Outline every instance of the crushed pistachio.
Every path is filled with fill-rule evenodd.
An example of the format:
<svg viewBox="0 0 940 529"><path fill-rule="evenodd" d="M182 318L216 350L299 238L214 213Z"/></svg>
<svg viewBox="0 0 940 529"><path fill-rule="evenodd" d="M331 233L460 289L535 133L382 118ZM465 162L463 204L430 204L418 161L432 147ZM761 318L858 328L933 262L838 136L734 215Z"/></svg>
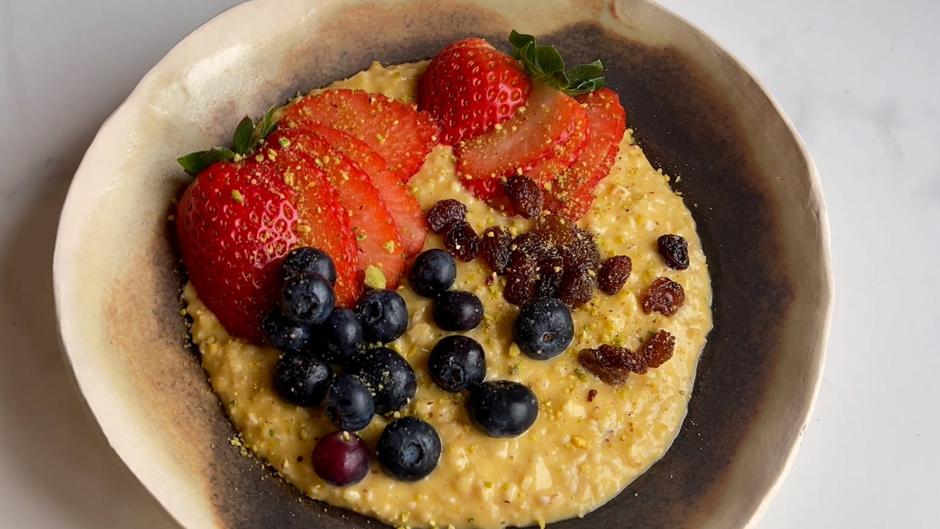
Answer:
<svg viewBox="0 0 940 529"><path fill-rule="evenodd" d="M236 202L240 204L244 203L244 197L242 193L238 190L232 190L231 193L231 198Z"/></svg>
<svg viewBox="0 0 940 529"><path fill-rule="evenodd" d="M373 265L368 265L365 271L365 285L374 289L385 289L387 285L387 280L381 269Z"/></svg>

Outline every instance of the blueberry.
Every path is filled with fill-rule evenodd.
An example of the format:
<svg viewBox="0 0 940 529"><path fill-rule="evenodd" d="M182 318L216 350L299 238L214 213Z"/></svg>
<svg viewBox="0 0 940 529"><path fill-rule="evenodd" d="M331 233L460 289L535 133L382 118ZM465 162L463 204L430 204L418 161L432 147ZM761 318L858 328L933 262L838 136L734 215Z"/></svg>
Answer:
<svg viewBox="0 0 940 529"><path fill-rule="evenodd" d="M356 312L350 309L339 308L333 311L329 318L320 328L320 340L327 360L344 365L360 354L364 347L365 337L363 326Z"/></svg>
<svg viewBox="0 0 940 529"><path fill-rule="evenodd" d="M453 257L444 250L436 249L431 249L420 254L416 259L411 269L409 277L412 289L421 296L428 297L433 297L449 289L456 279L456 263Z"/></svg>
<svg viewBox="0 0 940 529"><path fill-rule="evenodd" d="M441 440L435 429L426 422L414 417L405 417L393 421L387 425L380 437L377 447L378 459L388 473L397 479L404 481L417 481L429 475L437 465L441 455Z"/></svg>
<svg viewBox="0 0 940 529"><path fill-rule="evenodd" d="M262 329L267 338L269 344L275 348L287 353L298 353L302 351L311 343L313 336L313 331L311 326L304 324L297 323L284 316L279 310L273 310L266 315L262 322Z"/></svg>
<svg viewBox="0 0 940 529"><path fill-rule="evenodd" d="M441 329L449 331L466 331L477 327L483 318L483 308L482 303L478 297L470 292L460 291L448 291L443 293L434 301L433 310L433 318L435 322Z"/></svg>
<svg viewBox="0 0 940 529"><path fill-rule="evenodd" d="M358 377L346 373L335 377L330 385L323 403L324 410L334 425L341 430L348 431L358 431L368 426L374 414L374 402L370 392Z"/></svg>
<svg viewBox="0 0 940 529"><path fill-rule="evenodd" d="M335 299L333 290L329 283L320 274L296 274L285 279L281 292L281 310L284 315L295 322L311 324L321 324L328 318L334 309Z"/></svg>
<svg viewBox="0 0 940 529"><path fill-rule="evenodd" d="M334 486L345 486L360 482L368 473L371 466L371 458L369 448L358 435L344 431L338 431L328 434L319 440L314 448L312 456L314 470L321 479Z"/></svg>
<svg viewBox="0 0 940 529"><path fill-rule="evenodd" d="M530 357L539 360L546 360L561 354L570 344L574 334L574 326L570 310L562 301L554 298L539 298L524 304L514 323L513 337L520 350Z"/></svg>
<svg viewBox="0 0 940 529"><path fill-rule="evenodd" d="M399 410L416 394L416 379L414 371L407 361L397 353L389 348L380 347L368 351L358 358L351 372L360 378L373 395L375 412L379 414L385 414Z"/></svg>
<svg viewBox="0 0 940 529"><path fill-rule="evenodd" d="M282 278L286 279L295 275L304 274L318 274L327 280L331 285L335 285L337 274L334 263L331 257L321 250L309 247L300 247L291 251L284 259L281 266L281 272Z"/></svg>
<svg viewBox="0 0 940 529"><path fill-rule="evenodd" d="M460 335L453 335L442 338L433 348L430 353L428 365L430 376L438 386L447 391L458 392L481 383L485 379L486 367L484 351L481 345L474 339Z"/></svg>
<svg viewBox="0 0 940 529"><path fill-rule="evenodd" d="M515 382L502 380L483 383L472 390L466 404L469 415L474 424L491 437L515 437L526 431L535 421L538 415L538 401L534 393L526 386Z"/></svg>
<svg viewBox="0 0 940 529"><path fill-rule="evenodd" d="M390 290L371 290L363 295L358 304L356 309L364 328L365 334L367 339L374 342L387 343L392 341L402 335L407 329L409 318L406 305L403 299L397 292Z"/></svg>
<svg viewBox="0 0 940 529"><path fill-rule="evenodd" d="M275 369L273 384L274 389L281 398L295 405L307 407L315 406L321 403L325 396L332 377L332 371L328 365L315 356L305 354L287 353L278 360Z"/></svg>

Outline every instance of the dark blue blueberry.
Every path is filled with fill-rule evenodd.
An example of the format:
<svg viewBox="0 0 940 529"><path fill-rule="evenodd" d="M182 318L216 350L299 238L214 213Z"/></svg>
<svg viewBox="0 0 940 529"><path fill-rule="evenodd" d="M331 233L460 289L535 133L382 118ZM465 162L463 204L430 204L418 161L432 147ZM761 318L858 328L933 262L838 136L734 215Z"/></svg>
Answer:
<svg viewBox="0 0 940 529"><path fill-rule="evenodd" d="M335 299L333 289L324 277L318 274L297 274L285 279L281 292L281 311L288 318L299 323L314 324L321 324L328 318L334 309Z"/></svg>
<svg viewBox="0 0 940 529"><path fill-rule="evenodd" d="M539 360L546 360L561 354L570 344L574 334L574 326L570 310L561 300L554 298L539 298L525 304L516 318L513 331L513 337L520 350L530 357Z"/></svg>
<svg viewBox="0 0 940 529"><path fill-rule="evenodd" d="M334 377L322 405L331 421L338 429L351 432L360 430L368 426L374 414L374 404L372 395L359 378L353 375L344 374Z"/></svg>
<svg viewBox="0 0 940 529"><path fill-rule="evenodd" d="M420 295L427 297L433 297L449 289L456 279L456 263L453 257L444 250L432 249L424 252L419 255L412 266L409 277L411 288Z"/></svg>
<svg viewBox="0 0 940 529"><path fill-rule="evenodd" d="M358 357L351 372L359 377L373 395L375 412L379 414L384 414L400 410L416 393L416 378L413 369L405 359L393 350L384 347L380 347L367 351Z"/></svg>
<svg viewBox="0 0 940 529"><path fill-rule="evenodd" d="M472 422L488 435L494 437L516 437L531 427L538 415L538 401L534 393L526 386L515 382L503 380L483 383L473 389L467 400L467 409Z"/></svg>
<svg viewBox="0 0 940 529"><path fill-rule="evenodd" d="M325 358L330 361L345 365L355 357L361 353L364 347L365 337L363 326L356 312L350 309L340 308L334 310L328 319L319 329L319 335Z"/></svg>
<svg viewBox="0 0 940 529"><path fill-rule="evenodd" d="M466 331L477 327L483 318L483 308L482 303L478 297L470 292L460 291L448 291L439 295L434 302L432 315L435 322L441 329L449 331Z"/></svg>
<svg viewBox="0 0 940 529"><path fill-rule="evenodd" d="M356 309L362 323L367 340L372 342L387 343L394 340L403 334L407 329L409 318L406 305L403 299L397 292L390 290L372 290L365 293L360 300Z"/></svg>
<svg viewBox="0 0 940 529"><path fill-rule="evenodd" d="M430 353L428 365L430 376L438 386L447 391L458 392L478 384L484 380L486 372L486 365L484 351L481 345L474 339L460 335L453 335L442 338L433 348Z"/></svg>
<svg viewBox="0 0 940 529"><path fill-rule="evenodd" d="M308 247L300 247L291 251L284 259L282 263L281 271L282 278L286 279L295 275L304 274L318 274L326 279L331 285L335 285L337 274L333 260L329 255L319 249Z"/></svg>
<svg viewBox="0 0 940 529"><path fill-rule="evenodd" d="M378 460L389 474L402 481L417 481L429 475L437 465L441 455L441 440L435 429L426 422L414 417L405 417L393 421L387 425L380 437L377 447Z"/></svg>
<svg viewBox="0 0 940 529"><path fill-rule="evenodd" d="M280 358L275 367L273 386L278 395L285 400L296 405L307 407L315 406L321 403L325 396L332 378L332 371L327 364L315 356L305 354L287 353Z"/></svg>
<svg viewBox="0 0 940 529"><path fill-rule="evenodd" d="M311 326L297 323L282 315L280 311L276 309L267 314L262 322L262 329L267 338L268 342L271 346L284 352L293 353L298 353L304 350L312 341L313 331Z"/></svg>

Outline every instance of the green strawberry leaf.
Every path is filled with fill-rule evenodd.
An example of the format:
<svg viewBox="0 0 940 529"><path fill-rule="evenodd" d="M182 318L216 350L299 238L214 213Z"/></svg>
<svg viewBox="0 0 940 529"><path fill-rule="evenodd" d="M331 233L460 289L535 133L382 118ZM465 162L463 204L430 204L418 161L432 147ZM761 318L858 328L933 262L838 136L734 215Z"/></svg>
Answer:
<svg viewBox="0 0 940 529"><path fill-rule="evenodd" d="M215 147L209 150L193 152L177 159L178 162L188 174L194 176L213 163L221 161L229 161L246 156L256 148L276 127L276 114L280 107L275 105L268 109L258 122L254 123L250 117L246 116L238 123L232 138L232 148L220 147Z"/></svg>
<svg viewBox="0 0 940 529"><path fill-rule="evenodd" d="M241 155L245 155L254 143L252 138L255 127L253 120L249 116L245 116L238 124L234 133L232 141L234 152Z"/></svg>
<svg viewBox="0 0 940 529"><path fill-rule="evenodd" d="M534 36L520 33L512 29L508 40L513 47L515 57L521 61L526 72L533 77L572 96L587 93L605 86L604 76L605 68L600 60L566 69L564 60L560 53L554 46L544 45L538 45Z"/></svg>
<svg viewBox="0 0 940 529"><path fill-rule="evenodd" d="M216 147L209 150L193 152L181 157L177 159L178 162L188 174L195 176L208 166L220 161L231 161L237 156L235 152L227 148Z"/></svg>

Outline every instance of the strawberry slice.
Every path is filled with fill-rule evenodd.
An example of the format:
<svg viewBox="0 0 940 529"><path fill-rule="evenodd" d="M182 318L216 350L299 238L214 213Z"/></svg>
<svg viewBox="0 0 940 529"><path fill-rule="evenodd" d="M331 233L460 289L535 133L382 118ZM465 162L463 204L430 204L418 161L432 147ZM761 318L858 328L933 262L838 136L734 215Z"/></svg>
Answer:
<svg viewBox="0 0 940 529"><path fill-rule="evenodd" d="M297 210L292 203L296 193L275 175L271 168L252 162L241 164L218 162L203 170L183 194L177 206L176 229L181 255L190 279L201 299L231 334L258 343L264 342L261 320L274 304L278 296L280 262L285 254L300 242L296 229L299 219Z"/></svg>
<svg viewBox="0 0 940 529"><path fill-rule="evenodd" d="M359 269L357 245L351 228L348 214L341 204L337 190L331 183L327 175L306 156L290 150L277 150L273 156L267 149L262 149L254 160L260 168L273 171L273 177L282 181L296 193L293 201L298 211L299 220L296 229L301 245L315 247L331 256L337 271L337 280L334 289L337 305L347 307L354 306L362 291L362 282Z"/></svg>
<svg viewBox="0 0 940 529"><path fill-rule="evenodd" d="M278 124L287 127L303 127L312 123L319 123L343 131L366 143L387 161L389 170L402 182L406 182L422 165L426 156L437 142L439 133L436 123L427 113L418 111L415 106L391 99L381 94L370 94L362 90L333 89L306 96L286 107Z"/></svg>
<svg viewBox="0 0 940 529"><path fill-rule="evenodd" d="M498 207L506 203L502 193L503 182L512 174L528 173L540 164L562 152L568 153L567 143L581 134L579 127L584 127L586 116L585 111L576 100L544 84L536 84L525 107L519 109L514 117L487 134L462 142L454 149L457 159L457 173L463 183L474 195ZM552 176L552 171L544 170L539 175L543 180L539 184L546 184Z"/></svg>
<svg viewBox="0 0 940 529"><path fill-rule="evenodd" d="M304 128L322 138L369 176L393 218L399 231L406 254L410 257L422 251L427 235L427 229L423 212L418 201L408 188L388 170L386 161L365 143L346 133L320 124L312 123Z"/></svg>
<svg viewBox="0 0 940 529"><path fill-rule="evenodd" d="M604 88L577 98L587 109L590 139L575 163L555 180L550 193L546 197L545 208L563 215L569 219L576 220L582 217L589 209L594 199L593 192L600 181L607 176L615 160L626 126L626 114L615 91Z"/></svg>
<svg viewBox="0 0 940 529"><path fill-rule="evenodd" d="M266 145L277 151L296 152L306 156L325 173L330 182L338 191L339 203L348 211L350 224L359 250L358 267L363 274L369 265L378 267L384 274L389 288L395 288L405 266L402 242L393 219L378 191L367 175L326 141L312 133L301 129L287 129L277 131L269 136ZM311 209L315 211L316 205L308 205Z"/></svg>

